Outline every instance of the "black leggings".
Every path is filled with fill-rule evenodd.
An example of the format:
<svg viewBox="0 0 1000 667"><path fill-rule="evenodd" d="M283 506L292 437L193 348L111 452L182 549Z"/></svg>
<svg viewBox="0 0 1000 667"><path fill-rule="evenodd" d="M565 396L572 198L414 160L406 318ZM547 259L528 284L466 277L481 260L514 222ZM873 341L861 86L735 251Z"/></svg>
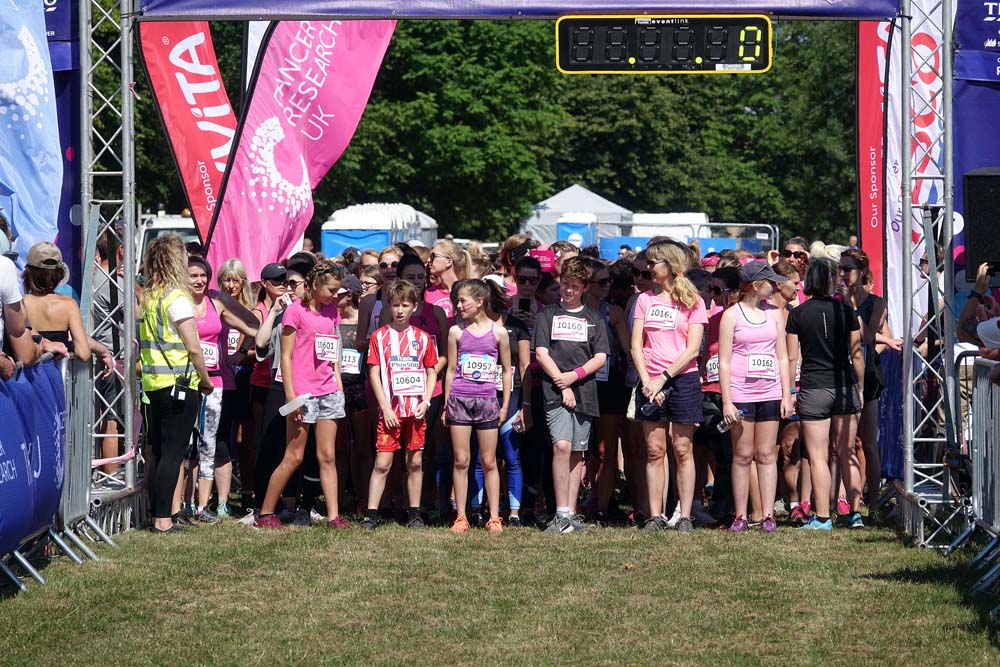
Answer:
<svg viewBox="0 0 1000 667"><path fill-rule="evenodd" d="M150 447L146 481L153 518L170 518L173 513L173 499L181 464L187 451L202 402L202 395L195 389L184 389L184 400L176 400L171 394L173 387L146 392L149 402L146 411L147 436Z"/></svg>

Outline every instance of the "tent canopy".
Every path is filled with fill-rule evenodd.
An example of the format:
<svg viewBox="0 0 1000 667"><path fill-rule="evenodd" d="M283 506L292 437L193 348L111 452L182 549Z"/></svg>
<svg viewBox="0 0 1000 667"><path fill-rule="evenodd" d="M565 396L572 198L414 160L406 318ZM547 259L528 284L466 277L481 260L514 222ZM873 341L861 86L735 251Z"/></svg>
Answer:
<svg viewBox="0 0 1000 667"><path fill-rule="evenodd" d="M523 224L522 231L531 233L534 238L544 243L550 243L557 240L557 228L560 223L578 223L586 225L593 225L597 236L617 236L620 232L620 226L630 224L633 215L631 211L577 184L575 184L532 207L534 212Z"/></svg>
<svg viewBox="0 0 1000 667"><path fill-rule="evenodd" d="M462 18L494 19L513 18L552 19L564 14L624 12L649 13L750 12L802 18L851 19L880 19L896 16L900 7L899 0L743 0L574 0L297 0L293 3L275 3L271 0L141 0L141 16L160 20L181 19L219 19L242 20L276 19L357 18L429 19Z"/></svg>

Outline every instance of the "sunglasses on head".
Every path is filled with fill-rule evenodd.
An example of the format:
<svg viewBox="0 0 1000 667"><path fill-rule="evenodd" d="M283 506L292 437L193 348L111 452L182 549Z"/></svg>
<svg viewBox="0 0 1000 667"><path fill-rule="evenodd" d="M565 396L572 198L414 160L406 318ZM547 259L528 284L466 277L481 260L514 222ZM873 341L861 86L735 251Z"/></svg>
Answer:
<svg viewBox="0 0 1000 667"><path fill-rule="evenodd" d="M808 259L808 253L801 251L792 251L785 249L780 252L780 257L786 258L793 257L797 259Z"/></svg>
<svg viewBox="0 0 1000 667"><path fill-rule="evenodd" d="M516 276L515 279L518 284L525 285L535 285L539 283L541 277L521 276Z"/></svg>
<svg viewBox="0 0 1000 667"><path fill-rule="evenodd" d="M398 261L394 261L390 263L384 262L380 262L378 266L381 270L385 270L389 268L396 269L399 263Z"/></svg>
<svg viewBox="0 0 1000 667"><path fill-rule="evenodd" d="M634 267L633 266L632 273L633 277L640 277L647 280L651 280L653 276L651 270L640 270Z"/></svg>

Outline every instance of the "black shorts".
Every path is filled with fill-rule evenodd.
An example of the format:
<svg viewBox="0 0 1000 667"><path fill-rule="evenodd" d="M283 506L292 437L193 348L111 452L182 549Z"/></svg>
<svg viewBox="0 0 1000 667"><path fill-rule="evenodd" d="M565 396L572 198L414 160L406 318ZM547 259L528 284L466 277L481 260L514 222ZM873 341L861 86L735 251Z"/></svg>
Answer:
<svg viewBox="0 0 1000 667"><path fill-rule="evenodd" d="M862 407L856 384L844 387L807 389L800 389L798 393L797 410L801 421L811 421L824 420L836 415L846 415L857 414L861 412Z"/></svg>
<svg viewBox="0 0 1000 667"><path fill-rule="evenodd" d="M368 410L368 406L364 381L344 383L343 389L345 397L345 408L348 414L359 412L364 412Z"/></svg>
<svg viewBox="0 0 1000 667"><path fill-rule="evenodd" d="M648 415L642 414L642 406L650 402L645 396L640 388L636 390L635 411L636 420L641 421L666 422L681 424L696 424L703 421L701 382L698 373L690 372L681 375L673 379L671 383L673 390L664 403Z"/></svg>
<svg viewBox="0 0 1000 667"><path fill-rule="evenodd" d="M781 400L768 400L770 401L748 402L734 402L735 407L743 411L745 420L752 422L780 421Z"/></svg>

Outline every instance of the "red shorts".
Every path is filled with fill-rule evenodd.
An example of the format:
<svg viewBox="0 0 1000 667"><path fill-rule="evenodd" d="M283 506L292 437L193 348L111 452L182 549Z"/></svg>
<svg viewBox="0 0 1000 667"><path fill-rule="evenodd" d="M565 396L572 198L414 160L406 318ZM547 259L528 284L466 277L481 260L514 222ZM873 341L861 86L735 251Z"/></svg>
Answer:
<svg viewBox="0 0 1000 667"><path fill-rule="evenodd" d="M405 439L406 451L422 451L425 444L426 419L418 420L412 417L400 419L400 425L393 429L389 429L380 414L377 425L376 452L394 452L400 450Z"/></svg>

